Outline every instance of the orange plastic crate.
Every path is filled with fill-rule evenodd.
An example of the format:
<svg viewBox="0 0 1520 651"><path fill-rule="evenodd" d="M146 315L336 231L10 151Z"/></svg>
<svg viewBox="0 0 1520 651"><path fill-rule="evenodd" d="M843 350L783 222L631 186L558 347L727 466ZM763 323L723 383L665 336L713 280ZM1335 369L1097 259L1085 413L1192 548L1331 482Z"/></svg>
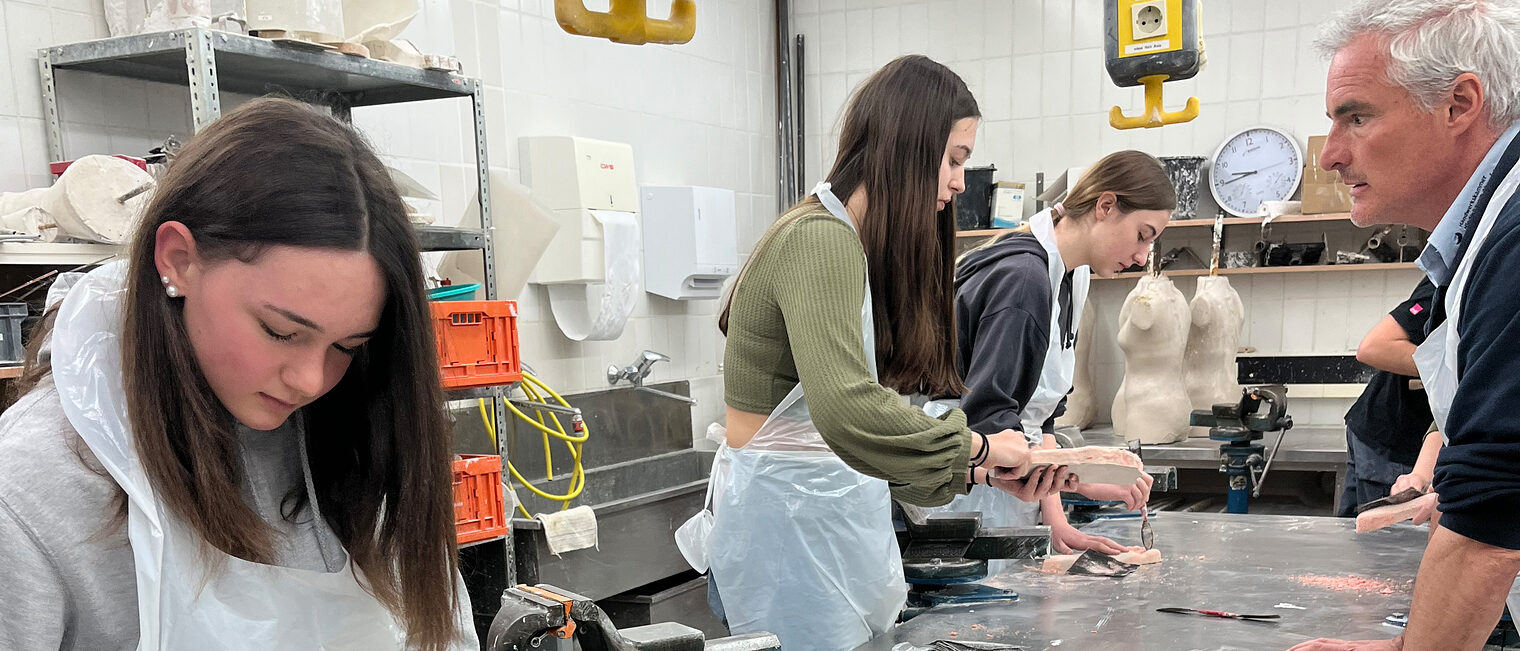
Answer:
<svg viewBox="0 0 1520 651"><path fill-rule="evenodd" d="M453 483L457 538L459 544L463 544L496 538L507 534L509 525L506 515L502 482L502 457L495 455L463 455L453 462Z"/></svg>
<svg viewBox="0 0 1520 651"><path fill-rule="evenodd" d="M498 385L518 382L522 380L517 323L517 305L515 301L435 301L430 303L434 326L434 332L443 387L455 389Z"/></svg>

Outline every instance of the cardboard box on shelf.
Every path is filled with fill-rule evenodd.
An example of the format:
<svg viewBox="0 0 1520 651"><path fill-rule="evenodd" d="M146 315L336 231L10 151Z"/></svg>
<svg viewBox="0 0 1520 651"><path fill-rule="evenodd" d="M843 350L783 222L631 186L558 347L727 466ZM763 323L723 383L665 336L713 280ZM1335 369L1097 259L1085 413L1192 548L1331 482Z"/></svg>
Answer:
<svg viewBox="0 0 1520 651"><path fill-rule="evenodd" d="M1302 214L1313 214L1342 213L1351 211L1352 201L1348 186L1342 183L1338 172L1322 170L1320 166L1320 158L1327 136L1311 136L1308 140L1308 148L1302 184Z"/></svg>
<svg viewBox="0 0 1520 651"><path fill-rule="evenodd" d="M1033 212L1032 202L1027 201L1027 183L1015 181L1000 181L995 183L992 204L991 228L1015 228L1024 224Z"/></svg>

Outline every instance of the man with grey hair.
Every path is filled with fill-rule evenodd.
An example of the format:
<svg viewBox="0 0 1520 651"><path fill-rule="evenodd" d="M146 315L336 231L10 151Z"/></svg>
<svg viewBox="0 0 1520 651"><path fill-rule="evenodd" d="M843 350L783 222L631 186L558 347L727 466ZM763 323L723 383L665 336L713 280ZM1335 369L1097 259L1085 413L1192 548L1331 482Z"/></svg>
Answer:
<svg viewBox="0 0 1520 651"><path fill-rule="evenodd" d="M1357 224L1402 223L1433 230L1419 263L1437 288L1425 342L1414 353L1435 420L1448 440L1434 475L1441 513L1421 563L1406 631L1399 639L1371 642L1312 641L1294 650L1480 650L1498 620L1520 565L1520 418L1515 406L1520 396L1520 240L1520 166L1520 141L1520 9L1513 0L1364 0L1328 24L1321 46L1331 55L1325 100L1332 122L1321 165L1340 172L1354 199L1352 218Z"/></svg>

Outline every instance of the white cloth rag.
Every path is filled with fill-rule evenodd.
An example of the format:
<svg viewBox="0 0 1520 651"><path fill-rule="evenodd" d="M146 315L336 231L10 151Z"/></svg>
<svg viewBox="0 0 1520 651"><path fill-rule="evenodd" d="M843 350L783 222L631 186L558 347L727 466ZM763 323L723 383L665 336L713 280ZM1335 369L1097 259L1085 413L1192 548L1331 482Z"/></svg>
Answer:
<svg viewBox="0 0 1520 651"><path fill-rule="evenodd" d="M591 507L582 505L565 511L546 514L541 512L535 516L542 523L546 539L551 553L557 556L567 552L594 547L598 547L598 528L595 513Z"/></svg>

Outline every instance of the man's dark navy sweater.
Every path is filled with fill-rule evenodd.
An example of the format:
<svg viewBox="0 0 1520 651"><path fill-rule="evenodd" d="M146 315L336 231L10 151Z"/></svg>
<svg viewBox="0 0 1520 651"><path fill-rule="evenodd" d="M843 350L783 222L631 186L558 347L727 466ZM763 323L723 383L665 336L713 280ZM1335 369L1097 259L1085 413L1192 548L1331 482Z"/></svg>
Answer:
<svg viewBox="0 0 1520 651"><path fill-rule="evenodd" d="M1474 256L1462 299L1457 327L1460 338L1457 354L1458 384L1444 433L1450 443L1441 452L1433 483L1440 496L1441 526L1478 542L1509 549L1520 549L1520 284L1520 193L1505 203L1486 240L1473 251L1466 245L1473 233L1465 233L1458 257ZM1481 188L1470 221L1474 229L1492 194L1520 157L1520 137L1509 145L1488 183ZM1436 295L1430 329L1434 329L1447 316L1441 304L1451 289L1443 286Z"/></svg>

